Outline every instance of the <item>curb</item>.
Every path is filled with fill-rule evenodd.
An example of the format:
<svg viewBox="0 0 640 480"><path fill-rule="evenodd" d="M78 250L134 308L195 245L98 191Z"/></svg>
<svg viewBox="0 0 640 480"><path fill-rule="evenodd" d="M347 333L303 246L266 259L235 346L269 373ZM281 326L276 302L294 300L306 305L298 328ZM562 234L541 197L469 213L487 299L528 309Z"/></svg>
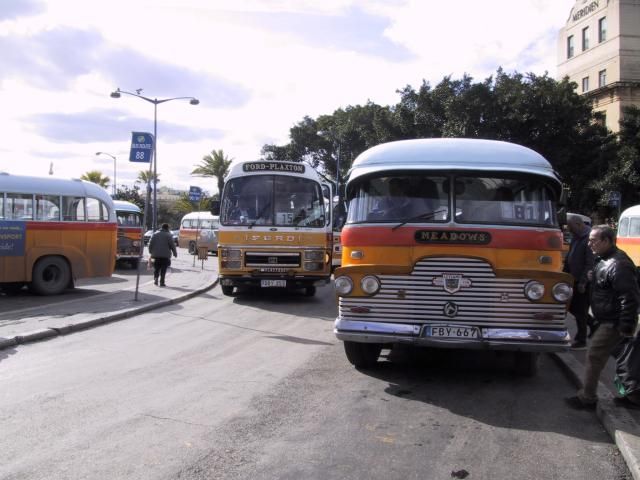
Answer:
<svg viewBox="0 0 640 480"><path fill-rule="evenodd" d="M640 427L623 406L619 407L614 404L614 397L600 381L598 388L598 402L596 414L607 432L615 443L630 471L634 480L640 480L640 437L631 432L640 432ZM550 353L551 357L557 362L573 384L578 388L582 387L581 373L584 368L570 353Z"/></svg>
<svg viewBox="0 0 640 480"><path fill-rule="evenodd" d="M40 329L11 337L0 337L0 350L23 344L34 342L93 328L102 325L124 319L159 308L179 303L194 297L216 287L220 281L217 277L212 283L200 288L171 299L163 300L138 307L135 307L109 315L92 319L61 327Z"/></svg>

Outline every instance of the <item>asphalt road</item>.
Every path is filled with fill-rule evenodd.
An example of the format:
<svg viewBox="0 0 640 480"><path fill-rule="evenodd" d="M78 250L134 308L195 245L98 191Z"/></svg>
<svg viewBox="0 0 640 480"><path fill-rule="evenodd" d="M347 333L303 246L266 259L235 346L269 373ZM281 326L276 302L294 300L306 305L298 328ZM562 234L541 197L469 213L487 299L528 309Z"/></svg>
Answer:
<svg viewBox="0 0 640 480"><path fill-rule="evenodd" d="M315 298L271 292L228 298L217 288L194 299L130 319L69 335L0 352L0 479L361 479L626 479L632 477L594 413L570 411L561 399L575 391L553 361L543 356L540 376L528 380L513 375L511 357L476 352L420 351L391 351L375 371L361 372L351 368L331 330L336 308L331 287L320 288Z"/></svg>

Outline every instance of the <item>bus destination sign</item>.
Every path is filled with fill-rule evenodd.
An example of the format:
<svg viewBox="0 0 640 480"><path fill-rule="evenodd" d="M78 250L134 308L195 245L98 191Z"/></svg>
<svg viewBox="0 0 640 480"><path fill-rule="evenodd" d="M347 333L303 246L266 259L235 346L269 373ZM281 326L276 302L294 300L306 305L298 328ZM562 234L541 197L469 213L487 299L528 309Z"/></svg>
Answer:
<svg viewBox="0 0 640 480"><path fill-rule="evenodd" d="M491 235L489 232L475 231L421 230L417 230L415 233L415 239L417 243L438 244L460 244L483 245L488 245L491 241Z"/></svg>
<svg viewBox="0 0 640 480"><path fill-rule="evenodd" d="M302 174L305 173L305 164L296 164L280 162L251 162L243 164L243 172L279 172L298 173Z"/></svg>

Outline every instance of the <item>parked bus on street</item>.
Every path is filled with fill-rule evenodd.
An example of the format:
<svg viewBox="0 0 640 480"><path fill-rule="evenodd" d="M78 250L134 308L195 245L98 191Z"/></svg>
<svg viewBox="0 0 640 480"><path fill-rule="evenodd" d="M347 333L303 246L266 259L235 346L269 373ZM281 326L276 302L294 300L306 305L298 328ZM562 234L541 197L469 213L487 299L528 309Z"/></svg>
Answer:
<svg viewBox="0 0 640 480"><path fill-rule="evenodd" d="M632 260L637 267L640 267L640 205L636 205L626 209L622 212L618 221L617 235L616 242L616 246L625 252Z"/></svg>
<svg viewBox="0 0 640 480"><path fill-rule="evenodd" d="M234 163L225 181L225 186L222 194L218 251L219 255L219 277L222 290L225 295L231 295L236 287L304 289L307 296L315 295L317 285L328 284L331 273L332 221L331 203L332 191L330 185L322 184L319 175L310 167L301 163L258 161Z"/></svg>
<svg viewBox="0 0 640 480"><path fill-rule="evenodd" d="M358 368L374 367L382 349L401 343L432 347L506 350L515 352L515 368L523 375L533 375L537 370L539 352L568 350L570 338L565 321L567 306L572 294L572 277L562 271L562 237L557 211L562 191L561 181L545 158L530 149L505 142L467 139L420 139L381 144L364 152L353 162L346 187L347 221L341 233L343 266L335 270L335 286L338 297L338 314L334 330L337 338L343 341L347 359Z"/></svg>
<svg viewBox="0 0 640 480"><path fill-rule="evenodd" d="M122 262L127 262L134 268L136 268L142 256L143 246L143 238L142 212L138 206L128 201L114 200L114 204L118 226L117 235L117 247L116 260Z"/></svg>
<svg viewBox="0 0 640 480"><path fill-rule="evenodd" d="M181 220L178 238L178 245L182 247L187 247L190 254L196 254L198 247L207 247L207 252L217 253L219 222L219 217L207 211L198 211L186 214Z"/></svg>
<svg viewBox="0 0 640 480"><path fill-rule="evenodd" d="M95 184L85 181L10 175L6 173L0 173L0 288L5 291L19 289L26 285L37 293L43 295L59 294L68 288L73 288L75 280L83 278L111 276L115 267L117 226L114 203L105 190Z"/></svg>

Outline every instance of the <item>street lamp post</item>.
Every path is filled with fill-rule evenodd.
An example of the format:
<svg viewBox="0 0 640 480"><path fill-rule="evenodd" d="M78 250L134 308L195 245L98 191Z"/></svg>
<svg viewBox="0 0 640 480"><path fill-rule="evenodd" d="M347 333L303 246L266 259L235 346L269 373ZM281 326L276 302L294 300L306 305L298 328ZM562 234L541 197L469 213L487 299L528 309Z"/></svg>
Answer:
<svg viewBox="0 0 640 480"><path fill-rule="evenodd" d="M157 146L157 105L163 103L174 100L179 100L184 99L189 101L191 105L197 105L200 103L198 99L194 97L184 96L186 97L176 97L163 99L151 98L144 96L139 93L143 90L138 90L134 93L122 90L118 88L109 95L113 98L120 98L121 94L125 94L137 97L153 104L154 106L154 118L153 151L153 184L154 182L153 200L152 230L157 231Z"/></svg>
<svg viewBox="0 0 640 480"><path fill-rule="evenodd" d="M113 186L113 196L115 199L116 191L116 158L115 156L105 152L96 152L96 155L104 155L108 156L112 158L114 163L114 167Z"/></svg>

